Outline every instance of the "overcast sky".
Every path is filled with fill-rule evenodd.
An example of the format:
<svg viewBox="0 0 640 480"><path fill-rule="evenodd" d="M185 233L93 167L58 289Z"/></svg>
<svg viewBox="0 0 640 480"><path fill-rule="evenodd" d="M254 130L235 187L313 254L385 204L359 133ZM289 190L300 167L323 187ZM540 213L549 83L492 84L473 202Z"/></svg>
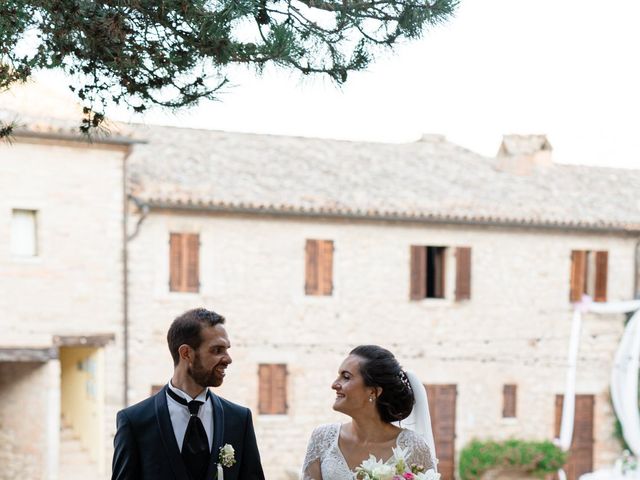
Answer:
<svg viewBox="0 0 640 480"><path fill-rule="evenodd" d="M327 80L302 78L296 74L269 69L260 77L239 69L232 76L233 85L218 102L206 102L196 108L178 115L152 111L143 118L120 112L111 112L124 120L226 130L395 142L413 141L425 133L443 133L449 140L486 155L495 155L503 133L546 133L554 148L554 159L559 162L640 168L639 116L640 112L640 0L462 0L454 20L428 33L421 41L404 44L393 53L382 53L367 72L352 74L347 84L340 89Z"/></svg>

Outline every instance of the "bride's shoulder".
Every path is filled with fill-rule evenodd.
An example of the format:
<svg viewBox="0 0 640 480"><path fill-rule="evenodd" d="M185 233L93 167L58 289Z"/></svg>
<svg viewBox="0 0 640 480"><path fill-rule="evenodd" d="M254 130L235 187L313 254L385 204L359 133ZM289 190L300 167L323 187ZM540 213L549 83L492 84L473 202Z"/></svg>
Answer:
<svg viewBox="0 0 640 480"><path fill-rule="evenodd" d="M339 433L340 424L323 424L316 427L313 431L309 440L309 445L324 450L329 449L331 445L335 442L336 438Z"/></svg>
<svg viewBox="0 0 640 480"><path fill-rule="evenodd" d="M329 437L334 436L339 433L340 425L339 423L332 423L328 424L322 424L318 426L313 430L312 437L316 437L325 438Z"/></svg>
<svg viewBox="0 0 640 480"><path fill-rule="evenodd" d="M411 462L421 464L428 468L433 468L436 461L435 458L424 437L412 430L407 429L403 429L398 439L398 446L407 449L411 452L410 457Z"/></svg>
<svg viewBox="0 0 640 480"><path fill-rule="evenodd" d="M427 446L426 441L423 436L410 429L403 428L399 436L398 441L403 447Z"/></svg>

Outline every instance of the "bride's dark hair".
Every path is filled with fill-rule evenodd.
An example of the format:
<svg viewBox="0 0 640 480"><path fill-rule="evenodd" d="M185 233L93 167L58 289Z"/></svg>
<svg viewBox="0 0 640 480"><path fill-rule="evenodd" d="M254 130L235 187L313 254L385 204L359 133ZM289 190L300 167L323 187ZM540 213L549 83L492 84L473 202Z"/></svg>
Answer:
<svg viewBox="0 0 640 480"><path fill-rule="evenodd" d="M360 373L366 386L382 388L382 393L377 397L376 406L382 420L388 423L405 419L409 416L415 402L414 395L406 375L393 354L388 350L376 345L362 345L353 349L350 353L363 359L360 363Z"/></svg>

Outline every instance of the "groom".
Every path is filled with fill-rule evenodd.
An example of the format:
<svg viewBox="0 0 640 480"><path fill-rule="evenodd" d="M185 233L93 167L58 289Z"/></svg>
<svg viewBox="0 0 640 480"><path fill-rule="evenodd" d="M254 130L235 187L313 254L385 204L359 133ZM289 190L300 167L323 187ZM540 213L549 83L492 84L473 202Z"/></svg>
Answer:
<svg viewBox="0 0 640 480"><path fill-rule="evenodd" d="M174 373L170 382L157 394L137 404L120 411L117 416L117 431L115 435L112 480L221 480L217 472L222 472L225 480L265 480L255 437L250 410L223 399L210 392L208 387L217 387L222 384L227 366L233 361L228 352L230 344L224 325L225 318L212 311L200 308L186 312L174 320L167 334L168 345L174 362ZM223 461L221 455L221 447L227 455ZM231 446L235 452L229 455Z"/></svg>

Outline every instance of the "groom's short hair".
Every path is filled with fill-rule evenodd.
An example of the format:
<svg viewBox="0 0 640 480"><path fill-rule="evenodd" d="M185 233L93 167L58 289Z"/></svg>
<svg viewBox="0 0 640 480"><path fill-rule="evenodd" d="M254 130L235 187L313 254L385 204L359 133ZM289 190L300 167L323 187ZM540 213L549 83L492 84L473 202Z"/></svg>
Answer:
<svg viewBox="0 0 640 480"><path fill-rule="evenodd" d="M200 333L203 327L212 327L219 324L224 324L225 318L213 311L202 308L197 308L188 311L177 317L172 323L167 334L167 338L168 346L174 362L174 366L179 364L179 354L178 350L181 345L186 344L195 350L199 347L202 341Z"/></svg>

